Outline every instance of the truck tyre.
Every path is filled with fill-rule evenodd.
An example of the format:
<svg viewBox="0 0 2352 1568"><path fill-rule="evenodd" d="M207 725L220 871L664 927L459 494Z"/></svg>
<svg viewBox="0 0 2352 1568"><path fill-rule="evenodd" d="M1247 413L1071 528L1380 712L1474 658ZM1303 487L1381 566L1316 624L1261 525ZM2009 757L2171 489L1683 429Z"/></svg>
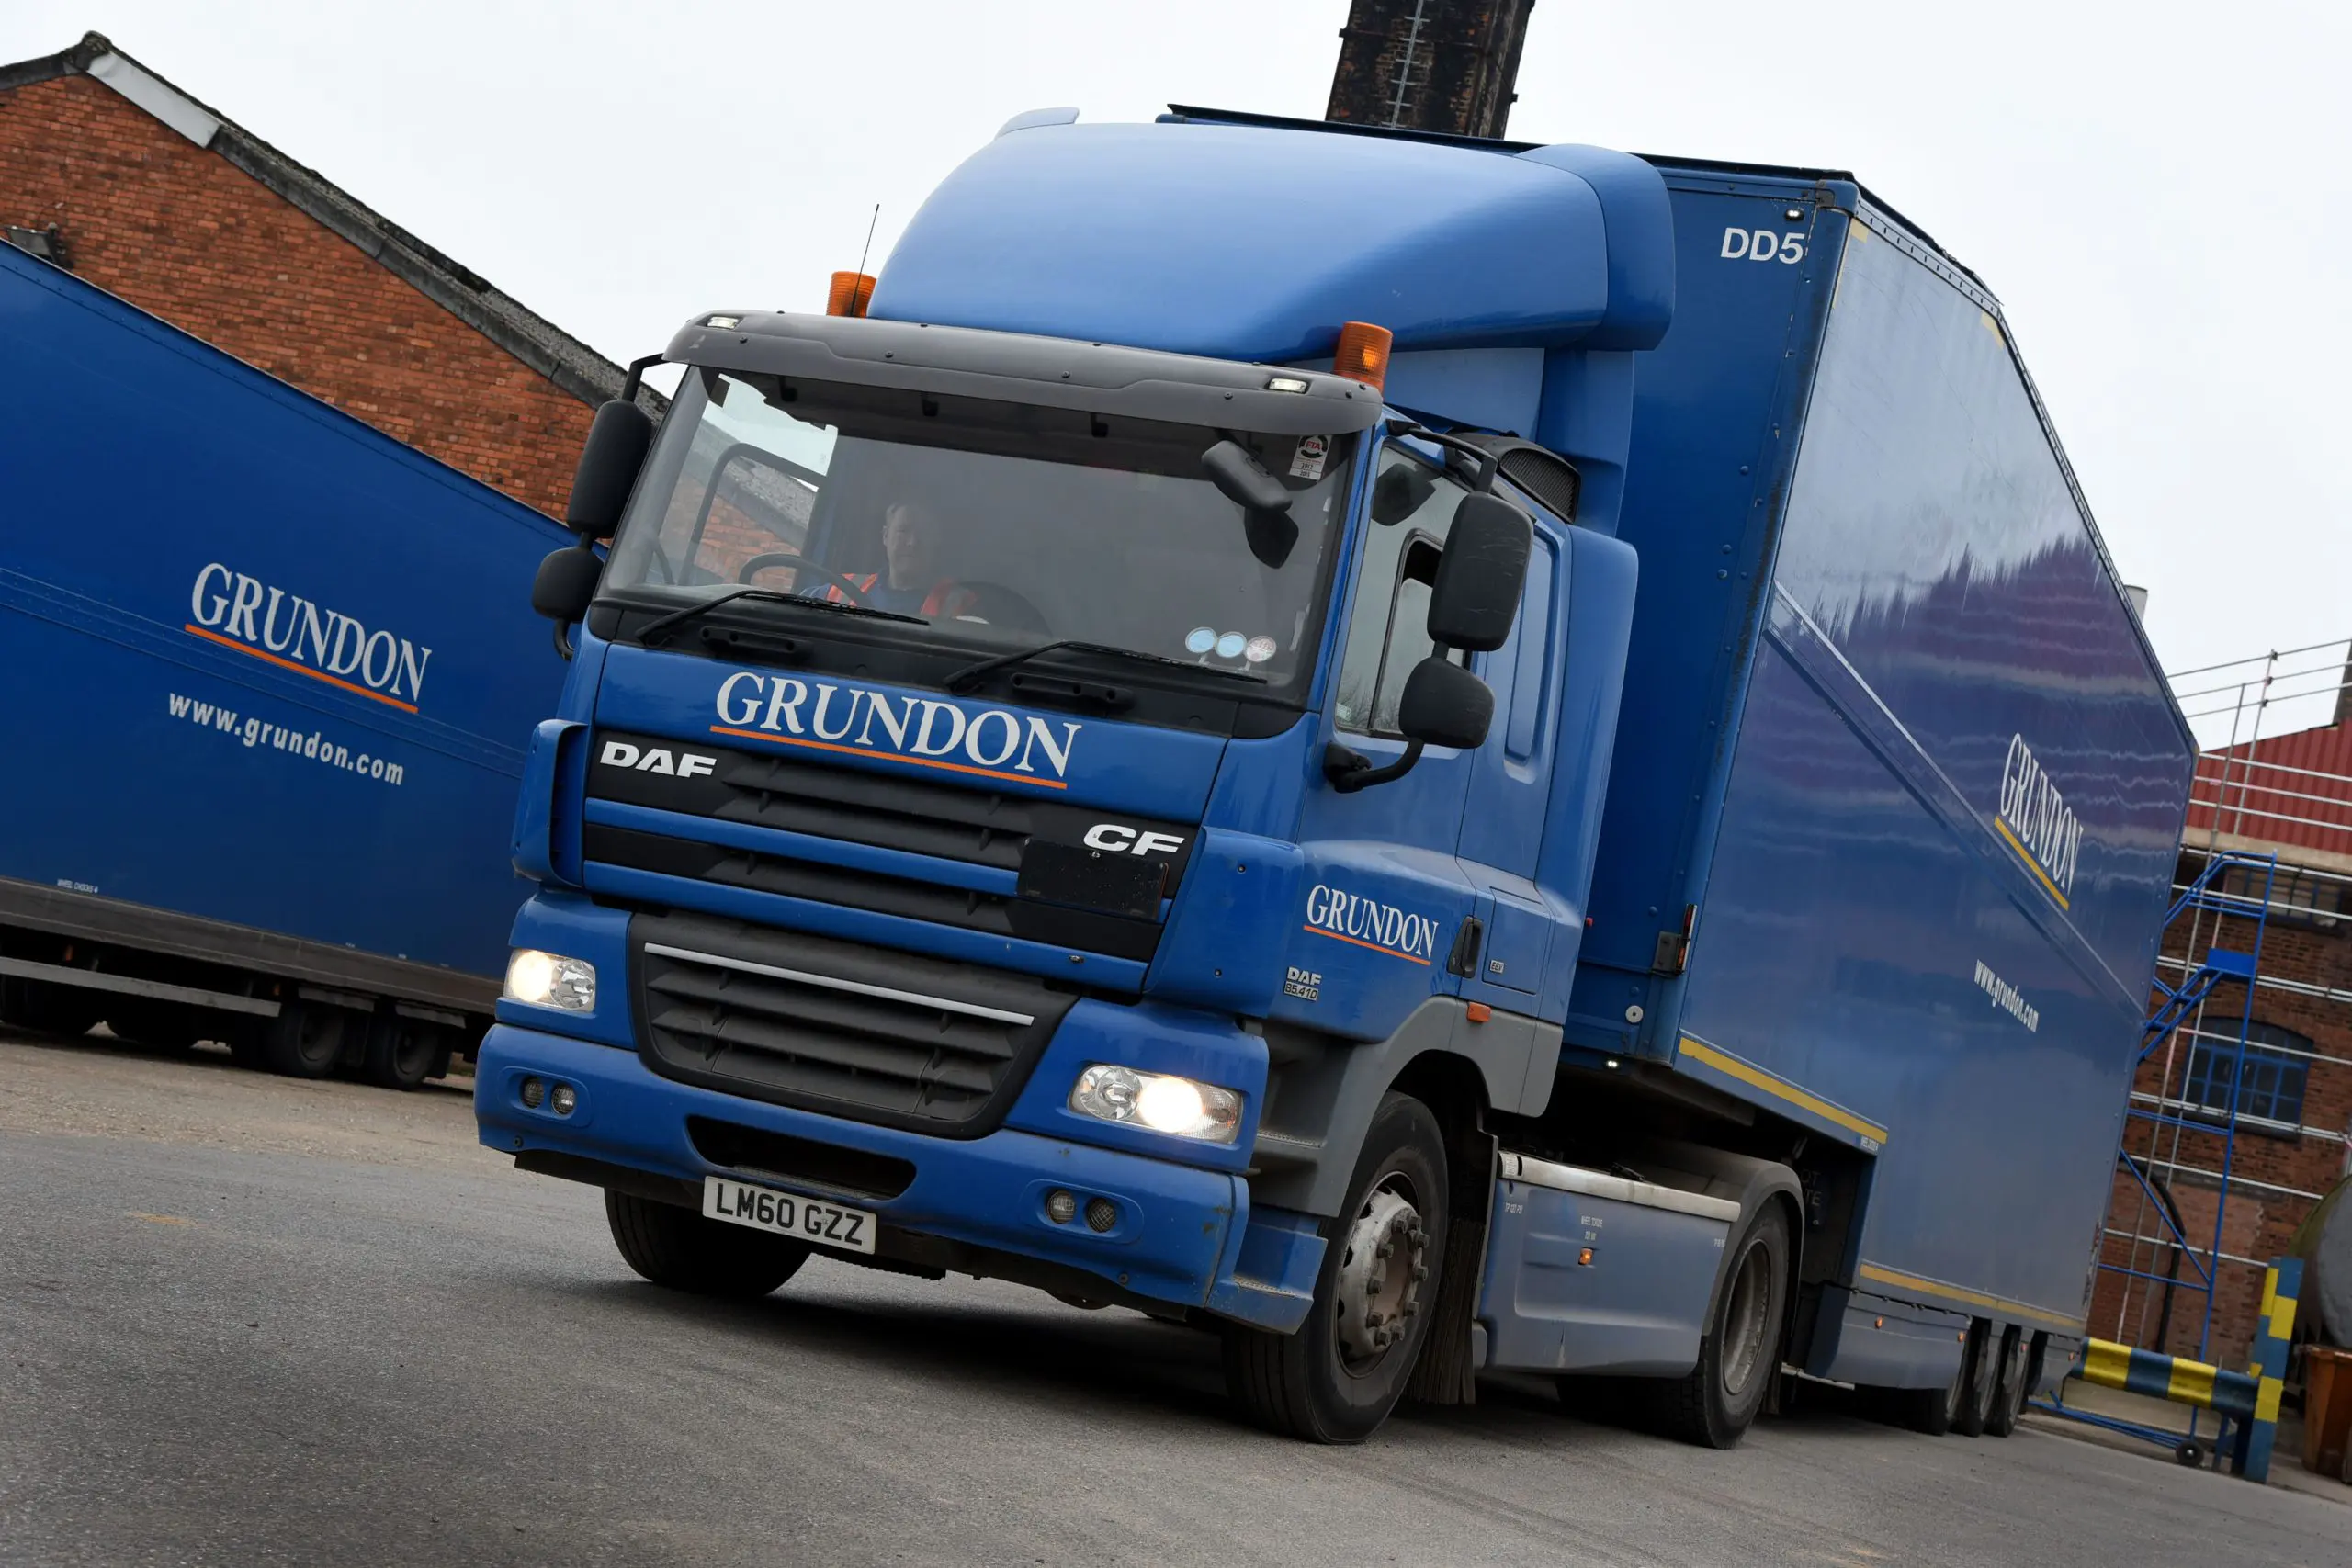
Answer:
<svg viewBox="0 0 2352 1568"><path fill-rule="evenodd" d="M2012 1325L2002 1331L1997 1365L1998 1369L1991 1413L1985 1424L1984 1432L1996 1437L2007 1437L2016 1429L2027 1395L2026 1378L2029 1368L2028 1337L2020 1327Z"/></svg>
<svg viewBox="0 0 2352 1568"><path fill-rule="evenodd" d="M311 1005L299 1000L288 1002L272 1022L264 1040L263 1061L271 1071L297 1078L318 1079L332 1074L342 1057L347 1029L356 1015L329 1005Z"/></svg>
<svg viewBox="0 0 2352 1568"><path fill-rule="evenodd" d="M1969 1370L1964 1357L1949 1385L1925 1389L1877 1389L1878 1412L1888 1422L1934 1438L1950 1433L1963 1399L1962 1392Z"/></svg>
<svg viewBox="0 0 2352 1568"><path fill-rule="evenodd" d="M430 1078L447 1074L450 1053L439 1027L395 1014L379 1014L369 1020L363 1076L371 1084L404 1091L414 1090Z"/></svg>
<svg viewBox="0 0 2352 1568"><path fill-rule="evenodd" d="M1952 1421L1952 1430L1962 1436L1974 1438L1984 1434L1994 1407L1999 1366L1997 1331L1988 1320L1973 1320L1969 1330L1962 1376L1962 1395Z"/></svg>
<svg viewBox="0 0 2352 1568"><path fill-rule="evenodd" d="M1730 1253L1724 1285L1702 1342L1698 1366L1679 1379L1652 1384L1649 1392L1651 1422L1662 1434L1695 1445L1722 1450L1736 1445L1757 1416L1779 1371L1792 1247L1786 1208L1773 1201L1763 1205L1748 1221Z"/></svg>
<svg viewBox="0 0 2352 1568"><path fill-rule="evenodd" d="M712 1220L692 1210L606 1189L605 1196L609 1227L618 1251L633 1270L656 1286L719 1298L754 1299L770 1293L789 1279L808 1258L810 1248L786 1239Z"/></svg>
<svg viewBox="0 0 2352 1568"><path fill-rule="evenodd" d="M34 1032L68 1036L85 1035L100 1019L102 1004L99 995L80 987L13 978L0 980L0 1021Z"/></svg>
<svg viewBox="0 0 2352 1568"><path fill-rule="evenodd" d="M1228 1325L1224 1337L1227 1389L1250 1418L1271 1430L1317 1443L1358 1443L1379 1427L1401 1397L1425 1341L1441 1279L1448 1226L1448 1175L1442 1128L1429 1109L1416 1099L1392 1092L1385 1097L1368 1131L1342 1211L1321 1226L1327 1243L1308 1316L1299 1330L1288 1336Z"/></svg>

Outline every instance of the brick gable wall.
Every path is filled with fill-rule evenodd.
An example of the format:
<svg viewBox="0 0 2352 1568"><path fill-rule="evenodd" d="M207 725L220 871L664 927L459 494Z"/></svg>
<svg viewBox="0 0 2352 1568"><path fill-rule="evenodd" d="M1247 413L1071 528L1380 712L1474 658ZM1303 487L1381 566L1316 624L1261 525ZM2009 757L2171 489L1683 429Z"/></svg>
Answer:
<svg viewBox="0 0 2352 1568"><path fill-rule="evenodd" d="M214 152L199 148L91 78L72 74L0 92L0 223L60 230L63 261L81 277L537 509L559 516L593 411Z"/></svg>

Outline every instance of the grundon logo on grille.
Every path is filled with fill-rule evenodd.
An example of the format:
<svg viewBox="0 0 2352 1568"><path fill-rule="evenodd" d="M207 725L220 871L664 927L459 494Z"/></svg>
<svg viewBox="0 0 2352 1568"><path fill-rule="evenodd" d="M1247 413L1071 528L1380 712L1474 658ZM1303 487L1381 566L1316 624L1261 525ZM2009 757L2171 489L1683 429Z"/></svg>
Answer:
<svg viewBox="0 0 2352 1568"><path fill-rule="evenodd" d="M1000 708L969 709L952 702L910 695L896 698L861 687L740 671L729 676L718 689L716 734L822 750L872 755L920 766L1062 789L1078 734L1084 726L1076 720L1055 723Z"/></svg>

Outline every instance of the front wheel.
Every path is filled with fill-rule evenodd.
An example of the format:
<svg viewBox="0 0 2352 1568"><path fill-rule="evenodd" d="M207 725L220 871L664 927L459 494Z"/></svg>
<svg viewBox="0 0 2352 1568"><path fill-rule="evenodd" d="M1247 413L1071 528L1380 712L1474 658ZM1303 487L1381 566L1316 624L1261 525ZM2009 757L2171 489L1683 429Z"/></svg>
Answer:
<svg viewBox="0 0 2352 1568"><path fill-rule="evenodd" d="M1439 1289L1448 1226L1448 1180L1442 1133L1429 1108L1410 1097L1390 1092L1374 1115L1340 1214L1324 1224L1327 1244L1308 1318L1297 1332L1285 1336L1233 1325L1225 1330L1227 1387L1250 1417L1269 1429L1317 1443L1354 1443L1376 1430L1401 1397L1426 1338Z"/></svg>
<svg viewBox="0 0 2352 1568"><path fill-rule="evenodd" d="M692 1210L608 1190L605 1193L609 1227L617 1248L631 1269L652 1284L694 1294L750 1300L769 1294L789 1279L808 1258L810 1248L781 1237L716 1221Z"/></svg>
<svg viewBox="0 0 2352 1568"><path fill-rule="evenodd" d="M1736 1445L1757 1416L1781 1364L1781 1348L1792 1247L1787 1212L1776 1202L1767 1204L1751 1218L1731 1252L1726 1282L1702 1340L1698 1366L1682 1378L1657 1386L1651 1395L1657 1424L1666 1436L1701 1446L1723 1450Z"/></svg>

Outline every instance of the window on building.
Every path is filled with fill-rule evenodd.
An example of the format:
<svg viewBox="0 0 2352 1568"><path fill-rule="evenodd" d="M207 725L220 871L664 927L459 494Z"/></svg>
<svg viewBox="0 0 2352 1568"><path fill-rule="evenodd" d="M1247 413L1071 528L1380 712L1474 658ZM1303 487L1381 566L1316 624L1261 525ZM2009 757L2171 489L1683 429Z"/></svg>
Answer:
<svg viewBox="0 0 2352 1568"><path fill-rule="evenodd" d="M2233 1069L2237 1069L2238 1115L2293 1126L2301 1126L2312 1043L2308 1037L2272 1024L2257 1022L2249 1025L2242 1067L2234 1040L2199 1039L2190 1055L2185 1097L2188 1103L2216 1115L2229 1113Z"/></svg>
<svg viewBox="0 0 2352 1568"><path fill-rule="evenodd" d="M2268 876L2269 918L2311 924L2324 930L2334 928L2346 913L2346 883L2342 879L2282 865ZM2235 865L2224 868L2220 882L2222 894L2257 901L2264 897L2266 871L2261 867Z"/></svg>

